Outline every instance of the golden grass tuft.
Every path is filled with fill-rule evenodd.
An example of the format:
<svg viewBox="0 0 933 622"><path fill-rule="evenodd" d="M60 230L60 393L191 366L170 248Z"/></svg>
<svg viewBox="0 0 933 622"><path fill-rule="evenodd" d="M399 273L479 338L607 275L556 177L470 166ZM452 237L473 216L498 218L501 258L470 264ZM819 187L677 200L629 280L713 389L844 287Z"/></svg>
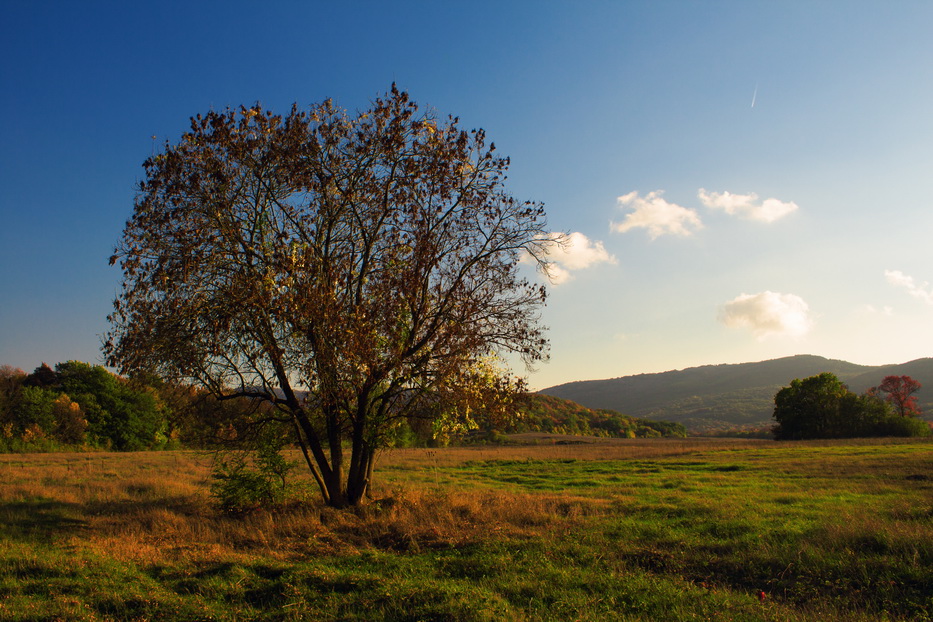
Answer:
<svg viewBox="0 0 933 622"><path fill-rule="evenodd" d="M560 528L569 528L577 519L603 511L609 507L608 501L566 495L522 494L487 491L471 491L456 493L411 488L398 491L393 496L380 500L353 513L327 511L325 523L331 532L345 541L361 547L372 546L397 551L439 547L461 546L491 538L519 539L537 537L544 531Z"/></svg>

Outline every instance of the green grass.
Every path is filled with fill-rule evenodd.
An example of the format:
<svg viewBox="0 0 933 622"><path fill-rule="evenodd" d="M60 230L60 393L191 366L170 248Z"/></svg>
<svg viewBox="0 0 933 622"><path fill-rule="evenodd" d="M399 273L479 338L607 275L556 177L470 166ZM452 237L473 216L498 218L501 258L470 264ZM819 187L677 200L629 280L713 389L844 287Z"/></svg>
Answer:
<svg viewBox="0 0 933 622"><path fill-rule="evenodd" d="M160 454L66 457L0 457L0 619L5 620L782 620L933 620L933 442L852 443L800 443L694 444L673 455L618 454L587 446L525 454L509 449L483 451L478 460L455 450L387 455L379 472L383 500L359 511L342 513L307 504L238 517L219 516L205 501L206 467L194 457Z"/></svg>

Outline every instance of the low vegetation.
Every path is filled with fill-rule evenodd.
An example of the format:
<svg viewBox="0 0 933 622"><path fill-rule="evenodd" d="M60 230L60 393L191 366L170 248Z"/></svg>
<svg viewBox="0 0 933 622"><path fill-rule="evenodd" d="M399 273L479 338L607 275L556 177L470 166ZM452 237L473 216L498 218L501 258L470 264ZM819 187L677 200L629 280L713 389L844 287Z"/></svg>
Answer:
<svg viewBox="0 0 933 622"><path fill-rule="evenodd" d="M385 452L369 504L341 512L323 505L307 479L289 479L287 495L274 507L232 514L221 511L210 494L213 455L195 452L12 454L0 456L0 620L210 619L267 620L933 620L933 442L927 440L788 442L679 439L599 440L573 445L539 434L536 444L496 447L400 449Z"/></svg>

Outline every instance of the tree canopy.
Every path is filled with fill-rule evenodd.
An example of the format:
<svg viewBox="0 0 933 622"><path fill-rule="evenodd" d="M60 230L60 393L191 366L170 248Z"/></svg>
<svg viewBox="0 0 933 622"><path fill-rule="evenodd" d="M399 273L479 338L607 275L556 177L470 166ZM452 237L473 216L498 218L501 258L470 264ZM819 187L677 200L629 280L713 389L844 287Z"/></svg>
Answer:
<svg viewBox="0 0 933 622"><path fill-rule="evenodd" d="M367 491L377 451L386 444L395 426L414 414L439 420L469 411L470 403L507 395L518 385L488 361L502 352L517 353L529 364L547 357L547 344L538 316L547 292L520 275L519 261L530 257L546 270L546 248L556 240L548 231L542 204L515 200L504 188L508 159L497 155L482 130L462 131L456 118L425 112L394 87L365 111L351 116L328 101L281 116L254 106L196 116L182 139L146 161L134 211L110 263L120 262L124 277L105 347L108 362L129 374L145 372L196 383L220 397L261 400L274 405L277 418L290 423L326 501L335 507L359 503ZM349 465L344 456L344 443L350 447Z"/></svg>

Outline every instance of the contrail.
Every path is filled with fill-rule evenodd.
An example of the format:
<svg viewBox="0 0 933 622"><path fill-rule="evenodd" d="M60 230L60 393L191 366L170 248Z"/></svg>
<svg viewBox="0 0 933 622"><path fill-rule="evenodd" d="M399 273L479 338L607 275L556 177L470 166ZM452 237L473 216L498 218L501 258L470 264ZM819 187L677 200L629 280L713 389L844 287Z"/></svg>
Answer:
<svg viewBox="0 0 933 622"><path fill-rule="evenodd" d="M756 87L755 87L751 104L751 108L754 108L755 106L757 95L758 84L756 82Z"/></svg>

